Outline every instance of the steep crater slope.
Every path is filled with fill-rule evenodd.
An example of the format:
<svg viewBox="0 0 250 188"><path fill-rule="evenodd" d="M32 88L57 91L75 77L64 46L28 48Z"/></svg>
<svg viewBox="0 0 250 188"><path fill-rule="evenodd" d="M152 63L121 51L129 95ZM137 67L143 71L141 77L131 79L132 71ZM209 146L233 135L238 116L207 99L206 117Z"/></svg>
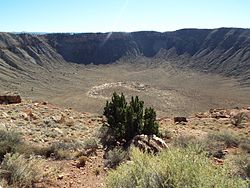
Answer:
<svg viewBox="0 0 250 188"><path fill-rule="evenodd" d="M13 68L19 70L24 70L28 67L34 65L39 65L40 67L47 68L52 67L59 63L63 62L63 58L47 43L40 37L38 36L27 34L18 34L4 33L0 33L0 61L2 67L6 67Z"/></svg>
<svg viewBox="0 0 250 188"><path fill-rule="evenodd" d="M32 83L36 86L38 82L43 82L43 84L49 84L48 79L50 77L54 74L50 73L60 67L67 67L67 63L66 63L61 55L57 53L55 49L50 46L44 39L36 35L24 34L0 33L0 91L4 89L13 91L14 90L20 90L16 87L21 88L25 86L23 84L30 85L28 84ZM30 90L33 87L29 87Z"/></svg>
<svg viewBox="0 0 250 188"><path fill-rule="evenodd" d="M172 32L158 33L160 32L152 32L112 33L62 34L49 34L43 36L52 47L67 61L83 64L106 64L114 62L124 56L135 56L142 55L148 57L155 57L164 59L182 67L184 66L190 68L202 71L237 77L244 81L249 82L250 78L250 29L228 28L220 28L218 29L185 29Z"/></svg>

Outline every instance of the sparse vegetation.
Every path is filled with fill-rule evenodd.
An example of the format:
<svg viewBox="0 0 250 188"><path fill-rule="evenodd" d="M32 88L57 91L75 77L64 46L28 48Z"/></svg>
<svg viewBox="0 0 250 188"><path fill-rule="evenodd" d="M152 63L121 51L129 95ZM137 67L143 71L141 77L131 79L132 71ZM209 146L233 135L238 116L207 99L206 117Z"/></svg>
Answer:
<svg viewBox="0 0 250 188"><path fill-rule="evenodd" d="M238 136L231 132L225 131L223 132L214 132L209 134L208 136L208 140L215 140L221 142L223 142L224 143L226 147L236 147L238 146L240 142L240 138Z"/></svg>
<svg viewBox="0 0 250 188"><path fill-rule="evenodd" d="M250 154L250 139L246 139L242 141L239 146L240 148Z"/></svg>
<svg viewBox="0 0 250 188"><path fill-rule="evenodd" d="M241 127L242 126L242 122L246 116L244 112L242 112L237 114L232 118L231 119L231 123L237 127Z"/></svg>
<svg viewBox="0 0 250 188"><path fill-rule="evenodd" d="M172 144L173 146L173 148L180 148L185 149L190 148L198 153L200 153L207 152L208 148L207 147L208 143L206 143L206 140L196 138L196 137L188 135L181 135L174 139Z"/></svg>
<svg viewBox="0 0 250 188"><path fill-rule="evenodd" d="M143 153L136 149L132 150L131 162L122 164L115 170L110 171L107 178L107 183L108 187L115 188L124 187L122 188L140 187L144 188L151 187L157 188L164 187L173 187L177 188L188 187L225 187L236 188L240 187L244 188L248 188L248 182L238 177L233 177L228 165L220 166L215 166L203 153L199 154L188 147L187 149L173 149L164 151L157 156L151 155L147 153Z"/></svg>
<svg viewBox="0 0 250 188"><path fill-rule="evenodd" d="M173 133L169 130L167 129L162 130L160 131L161 137L167 139L171 139L173 137Z"/></svg>
<svg viewBox="0 0 250 188"><path fill-rule="evenodd" d="M80 167L84 167L85 166L88 159L86 156L80 156L78 159L77 167L80 168Z"/></svg>
<svg viewBox="0 0 250 188"><path fill-rule="evenodd" d="M108 151L106 160L105 161L105 166L106 166L110 168L114 168L116 167L125 160L127 156L127 152L125 151L121 148L120 148L117 147L113 149Z"/></svg>
<svg viewBox="0 0 250 188"><path fill-rule="evenodd" d="M2 160L3 159L5 154L11 152L15 152L18 147L22 143L21 138L19 133L12 131L10 131L0 130L0 160Z"/></svg>
<svg viewBox="0 0 250 188"><path fill-rule="evenodd" d="M245 179L250 178L250 156L248 155L240 155L236 160L236 164L238 168L238 172L242 178L243 177Z"/></svg>
<svg viewBox="0 0 250 188"><path fill-rule="evenodd" d="M58 142L56 142L51 145L52 146L45 147L40 151L44 152L44 156L49 157L53 157L58 160L65 159L69 159L73 157L73 155L72 151L77 148L74 144L72 146L72 143Z"/></svg>
<svg viewBox="0 0 250 188"><path fill-rule="evenodd" d="M98 143L96 139L94 138L90 138L84 141L84 143L83 148L86 149L98 149Z"/></svg>
<svg viewBox="0 0 250 188"><path fill-rule="evenodd" d="M7 153L9 154L6 154L2 162L0 170L0 177L4 179L8 182L9 185L16 187L33 187L34 183L35 183L46 177L48 174L44 172L43 167L43 161L40 159L35 158L34 156L30 156L29 158L25 158L25 156L17 153L13 154Z"/></svg>
<svg viewBox="0 0 250 188"><path fill-rule="evenodd" d="M192 144L196 144L197 143L197 139L193 136L187 135L181 135L176 138L175 139L173 145L178 147L185 148Z"/></svg>

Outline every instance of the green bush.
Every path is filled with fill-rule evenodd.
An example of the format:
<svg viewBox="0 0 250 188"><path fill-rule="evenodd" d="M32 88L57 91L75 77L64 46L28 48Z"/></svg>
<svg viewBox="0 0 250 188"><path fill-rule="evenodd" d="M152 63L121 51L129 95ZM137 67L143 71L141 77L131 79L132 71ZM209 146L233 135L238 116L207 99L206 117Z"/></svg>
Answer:
<svg viewBox="0 0 250 188"><path fill-rule="evenodd" d="M154 134L159 135L158 126L156 122L156 111L152 108L146 108L144 113L144 102L139 100L138 96L132 97L128 106L124 94L119 95L116 93L114 93L111 102L107 101L103 114L105 115L107 119L108 125L104 125L108 127L107 133L111 136L104 135L107 141L107 137L112 141L114 140L121 143L130 141L134 136L142 134L150 135Z"/></svg>
<svg viewBox="0 0 250 188"><path fill-rule="evenodd" d="M143 133L147 135L153 134L158 135L159 133L159 126L157 122L156 124L156 113L153 108L147 108L145 109L144 122Z"/></svg>
<svg viewBox="0 0 250 188"><path fill-rule="evenodd" d="M132 162L125 163L117 167L117 169L109 171L107 178L107 187L114 188L131 188L135 187L146 188L177 188L190 187L209 188L213 187L248 188L248 182L238 177L233 177L230 170L227 165L221 166L216 166L203 153L199 154L195 151L189 148L184 149L172 149L164 151L156 156L147 153L143 153L136 149L132 150L131 157Z"/></svg>
<svg viewBox="0 0 250 188"><path fill-rule="evenodd" d="M126 117L127 103L123 94L122 93L120 97L118 94L114 93L112 98L111 102L109 102L107 101L106 105L104 108L104 116L106 116L108 122L109 128L113 131L113 135L114 135L116 140L118 141L122 141L125 137L125 127Z"/></svg>

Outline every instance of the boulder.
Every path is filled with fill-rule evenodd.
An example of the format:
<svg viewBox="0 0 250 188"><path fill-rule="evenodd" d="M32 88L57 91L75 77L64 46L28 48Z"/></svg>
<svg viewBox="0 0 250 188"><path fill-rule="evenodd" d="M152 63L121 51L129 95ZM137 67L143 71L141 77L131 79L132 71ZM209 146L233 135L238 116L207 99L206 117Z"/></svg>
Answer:
<svg viewBox="0 0 250 188"><path fill-rule="evenodd" d="M2 94L4 95L0 95L0 104L12 104L21 103L21 99L20 95L16 94Z"/></svg>
<svg viewBox="0 0 250 188"><path fill-rule="evenodd" d="M141 151L146 152L153 153L157 153L163 150L168 148L168 146L165 142L165 141L158 137L154 135L150 136L146 135L136 135L132 140L130 144L130 148L132 147L136 147L140 149Z"/></svg>
<svg viewBox="0 0 250 188"><path fill-rule="evenodd" d="M217 118L215 119L224 118L229 118L230 117L229 112L225 109L210 109L209 111L211 115L212 118Z"/></svg>
<svg viewBox="0 0 250 188"><path fill-rule="evenodd" d="M174 117L174 123L188 122L186 117Z"/></svg>

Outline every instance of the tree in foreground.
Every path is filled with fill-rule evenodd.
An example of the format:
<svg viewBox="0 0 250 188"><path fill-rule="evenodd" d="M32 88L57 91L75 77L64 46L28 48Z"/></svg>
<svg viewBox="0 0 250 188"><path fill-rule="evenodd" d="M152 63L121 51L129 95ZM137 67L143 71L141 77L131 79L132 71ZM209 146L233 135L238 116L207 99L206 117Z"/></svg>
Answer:
<svg viewBox="0 0 250 188"><path fill-rule="evenodd" d="M107 128L106 136L109 140L108 142L112 140L112 142L126 143L131 140L134 136L142 134L151 135L156 134L157 136L159 132L158 129L158 125L156 121L156 111L152 108L146 108L144 111L144 102L140 100L138 96L132 97L130 103L127 103L124 94L119 95L115 92L112 97L111 102L107 101L106 105L104 108L104 115L107 119L107 125L105 125Z"/></svg>

